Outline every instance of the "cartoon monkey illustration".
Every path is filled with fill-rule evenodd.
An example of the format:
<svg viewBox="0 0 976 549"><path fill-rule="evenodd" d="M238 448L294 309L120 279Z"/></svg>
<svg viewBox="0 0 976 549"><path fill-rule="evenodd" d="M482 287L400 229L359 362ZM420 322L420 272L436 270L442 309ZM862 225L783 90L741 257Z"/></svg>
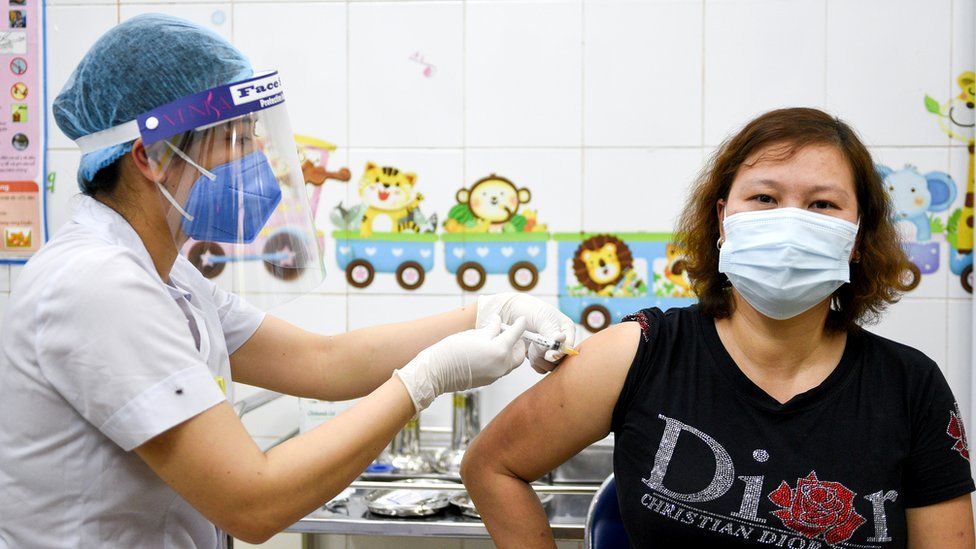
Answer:
<svg viewBox="0 0 976 549"><path fill-rule="evenodd" d="M477 221L478 227L481 231L494 232L501 232L505 224L515 217L521 205L528 203L531 198L531 192L526 188L519 188L509 179L493 174L474 183L470 188L463 188L457 192L456 197L459 204L466 204Z"/></svg>

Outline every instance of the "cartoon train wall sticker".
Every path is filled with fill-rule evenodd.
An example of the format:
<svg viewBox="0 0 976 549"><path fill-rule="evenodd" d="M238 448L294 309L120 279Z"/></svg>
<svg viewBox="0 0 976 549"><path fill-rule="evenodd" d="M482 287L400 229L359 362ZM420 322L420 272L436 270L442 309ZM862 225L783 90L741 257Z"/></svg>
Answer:
<svg viewBox="0 0 976 549"><path fill-rule="evenodd" d="M647 307L658 307L662 309L687 306L695 301L685 267L685 259L679 249L671 243L672 235L668 233L626 233L604 234L557 233L552 236L558 247L559 308L572 319L592 332L597 332L620 320L626 315Z"/></svg>
<svg viewBox="0 0 976 549"><path fill-rule="evenodd" d="M911 261L909 268L911 278L908 282L908 290L914 289L921 281L921 276L936 272L940 264L940 243L933 240L933 233L942 235L946 230L946 222L936 214L948 210L957 198L957 186L948 173L934 171L921 174L915 166L907 165L898 171L883 165L876 165L876 169L881 178L891 200L893 220L903 233L902 246ZM905 226L914 231L914 235L905 235Z"/></svg>
<svg viewBox="0 0 976 549"><path fill-rule="evenodd" d="M971 294L973 290L973 258L974 236L973 211L974 201L974 123L976 123L976 72L966 71L958 76L956 82L961 92L942 104L926 94L924 101L926 109L937 118L941 130L954 140L966 143L968 151L968 168L965 197L963 206L954 210L950 215L946 229L946 239L949 245L949 263L951 272L959 276L963 288Z"/></svg>
<svg viewBox="0 0 976 549"><path fill-rule="evenodd" d="M222 245L216 242L188 240L182 250L190 262L207 278L215 278L223 272L229 261L261 261L272 276L282 280L293 280L301 273L300 269L288 267L289 258L316 245L323 251L325 244L324 234L318 230L315 243L302 241L308 239L284 227L269 224L262 229L258 241L264 241L263 247L247 250L244 255L227 255ZM334 172L328 170L329 155L337 148L330 142L296 134L300 164L306 183L313 186L310 202L313 220L317 212L322 186L327 180L348 181L351 174L346 167ZM277 169L272 157L272 168Z"/></svg>
<svg viewBox="0 0 976 549"><path fill-rule="evenodd" d="M626 233L587 235L580 233L550 234L546 225L538 221L538 212L527 207L532 198L531 191L500 175L490 174L459 190L443 225L444 233L438 237L438 215L422 212L423 195L416 190L419 180L415 173L367 162L357 188L360 203L350 206L340 203L328 213L334 227L336 260L352 287L367 288L378 273L394 273L398 284L409 291L419 288L435 263L435 249L439 239L444 245L444 267L453 274L462 290L478 291L489 275L506 274L512 286L519 291L533 290L545 268L550 245L555 247L559 258L559 307L589 330L598 332L633 311L652 306L666 308L686 305L694 301L680 251L670 243L670 233ZM334 145L310 138L299 137L302 171L311 188L312 209L318 209L322 184L329 179L350 181L349 169L330 172L326 166ZM215 277L223 270L222 251L198 246L208 243L193 243L191 259L206 276ZM287 280L289 272L280 268L268 270L272 275ZM319 232L319 245L324 247L323 234Z"/></svg>
<svg viewBox="0 0 976 549"><path fill-rule="evenodd" d="M489 274L507 274L511 286L520 291L529 291L537 285L540 273L546 268L546 243L549 239L546 225L537 223L537 212L524 207L532 198L528 188L520 188L509 179L495 174L491 174L456 192L457 204L451 209L444 224L445 263L449 272L456 275L457 284L466 291L477 291L483 287Z"/></svg>
<svg viewBox="0 0 976 549"><path fill-rule="evenodd" d="M381 166L368 161L358 185L359 204L346 208L341 202L330 214L330 220L337 229L332 233L336 241L336 256L338 264L345 272L348 283L355 288L364 288L371 285L377 272L393 272L400 286L408 290L418 289L423 283L427 273L433 268L437 221L436 213L426 216L420 208L424 196L415 190L418 180L416 173L402 171L394 166Z"/></svg>

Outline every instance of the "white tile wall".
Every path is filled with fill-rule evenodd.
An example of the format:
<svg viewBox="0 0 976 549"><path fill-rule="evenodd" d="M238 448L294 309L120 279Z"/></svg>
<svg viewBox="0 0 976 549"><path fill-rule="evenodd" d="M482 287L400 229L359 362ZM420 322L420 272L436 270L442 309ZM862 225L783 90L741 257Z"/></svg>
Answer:
<svg viewBox="0 0 976 549"><path fill-rule="evenodd" d="M470 146L579 146L581 142L581 45L581 5L579 1L552 1L546 2L501 0L473 1L466 3L465 97L466 144Z"/></svg>
<svg viewBox="0 0 976 549"><path fill-rule="evenodd" d="M417 172L426 207L444 219L457 189L495 171L533 190L531 206L554 231L667 231L701 163L727 135L756 114L779 106L822 106L851 123L871 145L877 160L896 168L910 162L923 171L947 169L959 185L962 205L969 157L962 143L948 141L922 103L926 93L941 101L959 92L954 79L974 64L975 0L793 0L462 0L344 1L236 0L232 2L144 0L48 0L48 95L53 98L85 51L109 27L140 12L160 11L188 17L233 40L259 68L279 68L288 89L288 106L295 131L337 143L328 167L348 166L354 173L351 183L326 183L317 224L329 234L328 211L340 201L355 202L356 182L367 159ZM312 331L332 333L449 310L475 298L461 293L439 256L422 289L406 295L387 274L366 291L349 289L335 263L335 241L326 241L327 282L313 293L274 312ZM968 409L972 325L971 300L945 264L871 329L925 351L944 369L964 411ZM58 175L49 206L52 231L67 219L79 154L51 122L49 168ZM329 548L448 547L452 549L485 549L491 542L331 536L318 539ZM298 424L295 399L283 399L247 418L246 425L261 443L268 443ZM484 423L540 377L524 366L484 391ZM555 246L549 245L549 264L534 294L555 302ZM423 416L425 425L447 426L451 407L442 397ZM0 316L21 267L0 266ZM278 536L265 547L298 548L297 536ZM491 277L484 291L508 291L505 277ZM239 385L240 397L257 390ZM560 549L577 548L577 543L560 543Z"/></svg>
<svg viewBox="0 0 976 549"><path fill-rule="evenodd" d="M952 67L951 74L955 76L967 70L972 70L976 64L976 49L973 38L973 23L976 19L976 2L972 0L952 0L951 10L952 30Z"/></svg>
<svg viewBox="0 0 976 549"><path fill-rule="evenodd" d="M785 106L823 107L825 103L824 85L825 57L825 0L795 0L787 3L774 0L712 0L705 5L704 70L704 132L706 145L716 145L754 116L766 111Z"/></svg>
<svg viewBox="0 0 976 549"><path fill-rule="evenodd" d="M268 4L236 4L233 8L233 41L250 59L256 70L277 69L285 86L288 109L294 132L318 137L343 146L348 146L347 125L348 102L347 97L347 6L343 3L304 3L276 2L271 16ZM268 47L269 38L274 47Z"/></svg>
<svg viewBox="0 0 976 549"><path fill-rule="evenodd" d="M5 264L0 266L0 293L9 292L10 288L10 266Z"/></svg>
<svg viewBox="0 0 976 549"><path fill-rule="evenodd" d="M328 334L342 333L346 331L347 319L347 304L344 296L322 295L310 295L303 296L281 305L269 311L270 314L285 320L303 329L317 333Z"/></svg>
<svg viewBox="0 0 976 549"><path fill-rule="evenodd" d="M349 6L350 146L423 146L460 147L463 141L462 135L464 14L461 2L405 2L401 3L357 3Z"/></svg>
<svg viewBox="0 0 976 549"><path fill-rule="evenodd" d="M640 231L667 232L671 230L686 198L687 192L702 166L702 150L695 148L636 149L587 149L584 160L583 229L588 232L611 231Z"/></svg>
<svg viewBox="0 0 976 549"><path fill-rule="evenodd" d="M827 106L853 124L871 145L947 145L947 140L924 107L924 97L926 93L942 101L947 98L952 80L950 72L951 57L950 52L952 22L950 0L932 0L927 2L875 0L852 2L830 0L827 5ZM973 47L970 35L969 48Z"/></svg>
<svg viewBox="0 0 976 549"><path fill-rule="evenodd" d="M76 5L51 5L46 8L47 54L47 93L49 102L57 95L84 54L99 37L118 22L118 8L115 1L108 5L97 5L79 0ZM74 148L73 143L58 130L48 104L48 147L53 148Z"/></svg>
<svg viewBox="0 0 976 549"><path fill-rule="evenodd" d="M9 267L9 283L11 290L13 290L17 281L19 275L23 268L22 265L15 264L11 264Z"/></svg>
<svg viewBox="0 0 976 549"><path fill-rule="evenodd" d="M701 130L703 2L674 0L652 1L585 0L584 5L583 39L586 46L584 52L584 144L590 146L700 146L702 142Z"/></svg>
<svg viewBox="0 0 976 549"><path fill-rule="evenodd" d="M947 371L947 335L948 321L947 317L948 303L945 299L922 299L908 297L891 306L878 324L867 329L889 339L908 344L920 350L937 363L943 372ZM956 391L962 391L961 387Z"/></svg>
<svg viewBox="0 0 976 549"><path fill-rule="evenodd" d="M53 174L54 182L47 195L47 214L49 233L53 236L62 225L70 220L73 199L80 194L76 176L81 154L77 149L53 149L48 152L47 167L49 175Z"/></svg>

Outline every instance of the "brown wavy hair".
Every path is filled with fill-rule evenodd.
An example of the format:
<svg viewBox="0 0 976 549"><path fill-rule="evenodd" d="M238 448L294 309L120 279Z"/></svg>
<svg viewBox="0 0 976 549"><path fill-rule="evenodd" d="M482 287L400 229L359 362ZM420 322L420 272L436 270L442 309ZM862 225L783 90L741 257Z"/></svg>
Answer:
<svg viewBox="0 0 976 549"><path fill-rule="evenodd" d="M826 327L830 330L849 330L860 324L876 322L887 305L896 302L909 287L904 280L909 261L902 248L891 218L892 210L889 197L868 151L851 127L839 119L814 108L786 108L768 112L751 121L736 134L724 142L705 166L693 186L676 228L676 243L684 248L688 259L688 272L702 312L715 318L727 318L733 313L734 304L727 277L718 271L720 226L716 211L717 201L727 199L734 179L739 169L753 153L772 146L784 148L778 159L788 158L804 147L811 145L827 145L835 147L846 159L853 173L860 220L860 228L853 261L850 267L850 283L843 285L833 294Z"/></svg>

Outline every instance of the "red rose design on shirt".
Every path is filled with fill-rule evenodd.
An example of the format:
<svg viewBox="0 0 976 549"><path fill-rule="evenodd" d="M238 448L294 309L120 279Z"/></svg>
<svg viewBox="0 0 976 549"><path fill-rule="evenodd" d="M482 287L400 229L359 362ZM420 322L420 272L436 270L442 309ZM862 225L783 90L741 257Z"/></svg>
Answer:
<svg viewBox="0 0 976 549"><path fill-rule="evenodd" d="M955 411L950 411L950 420L947 429L947 434L957 441L951 448L959 452L965 459L969 460L968 442L958 405L958 403L955 403Z"/></svg>
<svg viewBox="0 0 976 549"><path fill-rule="evenodd" d="M792 489L785 481L767 497L782 509L773 512L787 527L811 539L820 535L829 544L833 545L850 539L856 529L866 520L853 509L854 492L837 482L820 481L812 470L806 478L798 478L796 489Z"/></svg>

